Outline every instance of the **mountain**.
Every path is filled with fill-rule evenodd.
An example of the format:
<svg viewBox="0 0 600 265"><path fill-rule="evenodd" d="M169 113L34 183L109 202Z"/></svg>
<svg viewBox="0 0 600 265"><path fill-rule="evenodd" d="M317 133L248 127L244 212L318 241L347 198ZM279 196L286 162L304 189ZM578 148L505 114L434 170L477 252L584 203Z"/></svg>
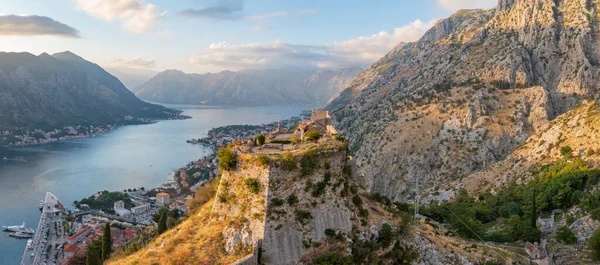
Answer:
<svg viewBox="0 0 600 265"><path fill-rule="evenodd" d="M280 69L262 70L248 70L236 72L224 71L219 73L197 74L188 74L175 70L170 70L160 73L137 89L136 95L143 99L154 102L198 104L229 105L323 105L344 87L362 70L358 68L348 68L346 69L313 71L305 70L284 70Z"/></svg>
<svg viewBox="0 0 600 265"><path fill-rule="evenodd" d="M362 73L328 105L337 129L351 141L350 152L354 157L358 173L356 180L370 192L377 192L395 199L404 200L413 197L416 191L424 192L438 189L442 185L482 170L508 156L547 123L570 110L585 99L597 97L599 88L600 55L598 1L500 0L497 8L485 10L462 10L448 18L440 21L418 41L397 47Z"/></svg>
<svg viewBox="0 0 600 265"><path fill-rule="evenodd" d="M4 53L0 54L0 130L14 130L18 128L28 130L61 128L65 126L118 124L135 121L137 119L160 119L177 116L179 112L141 101L132 93L126 89L120 81L97 65L86 60L70 52L59 53L52 55L44 53L38 56L27 53Z"/></svg>
<svg viewBox="0 0 600 265"><path fill-rule="evenodd" d="M119 79L131 92L135 93L139 90L140 86L155 76L158 72L150 70L131 68L104 67L105 70Z"/></svg>

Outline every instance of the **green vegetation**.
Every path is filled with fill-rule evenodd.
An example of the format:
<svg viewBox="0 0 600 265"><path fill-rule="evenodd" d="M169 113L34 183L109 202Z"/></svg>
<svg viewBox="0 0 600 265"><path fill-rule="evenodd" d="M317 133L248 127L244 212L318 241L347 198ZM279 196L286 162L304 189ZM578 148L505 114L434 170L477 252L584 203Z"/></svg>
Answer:
<svg viewBox="0 0 600 265"><path fill-rule="evenodd" d="M600 170L588 167L582 159L575 159L571 162L563 160L551 165L544 166L537 173L534 180L522 185L513 184L501 190L494 195L488 192L479 194L476 200L464 190L459 191L454 201L437 204L422 208L421 213L436 221L450 224L456 234L466 237L473 238L481 237L489 241L504 242L516 240L538 241L540 232L535 226L535 221L540 212L550 212L555 209L566 209L574 205L581 204L583 208L589 211L600 208L600 194L590 194L587 190L597 183L600 177ZM484 230L484 224L494 224L499 222L503 224L504 230L489 234Z"/></svg>
<svg viewBox="0 0 600 265"><path fill-rule="evenodd" d="M271 205L276 207L281 206L285 203L285 201L281 199L275 198L274 197L271 201Z"/></svg>
<svg viewBox="0 0 600 265"><path fill-rule="evenodd" d="M102 241L103 240L99 239L93 241L89 244L86 246L86 265L98 265L102 264Z"/></svg>
<svg viewBox="0 0 600 265"><path fill-rule="evenodd" d="M226 171L233 170L237 167L237 155L229 148L222 148L217 151L218 164L219 168Z"/></svg>
<svg viewBox="0 0 600 265"><path fill-rule="evenodd" d="M567 244L573 244L577 243L577 239L573 232L566 226L564 226L559 229L556 234L556 239L560 242Z"/></svg>
<svg viewBox="0 0 600 265"><path fill-rule="evenodd" d="M110 256L111 251L112 253L112 244L111 229L110 222L106 222L104 229L104 232L102 238L102 260L107 260Z"/></svg>
<svg viewBox="0 0 600 265"><path fill-rule="evenodd" d="M273 144L292 144L292 141L290 140L274 140L270 142Z"/></svg>
<svg viewBox="0 0 600 265"><path fill-rule="evenodd" d="M573 151L571 147L569 146L564 146L560 148L560 152L562 156L568 159L572 158L572 153Z"/></svg>
<svg viewBox="0 0 600 265"><path fill-rule="evenodd" d="M102 210L109 213L114 213L113 206L114 208L114 202L122 200L125 204L125 208L130 208L134 206L128 194L119 192L110 192L105 190L101 192L98 198L95 198L95 196L91 196L87 198L83 199L75 205L79 207L80 204L87 204L92 209Z"/></svg>
<svg viewBox="0 0 600 265"><path fill-rule="evenodd" d="M299 200L295 194L290 194L292 195L289 195L287 199L287 203L290 205L293 205L299 202Z"/></svg>
<svg viewBox="0 0 600 265"><path fill-rule="evenodd" d="M258 155L257 157L257 161L258 161L260 165L264 166L268 166L270 164L270 160L268 156L264 155Z"/></svg>
<svg viewBox="0 0 600 265"><path fill-rule="evenodd" d="M352 261L352 257L350 256L344 256L338 253L333 253L321 256L320 256L315 259L312 264L317 265L348 265L353 264Z"/></svg>
<svg viewBox="0 0 600 265"><path fill-rule="evenodd" d="M297 161L294 155L289 152L285 152L282 156L283 166L286 171L292 171L296 169L297 167Z"/></svg>
<svg viewBox="0 0 600 265"><path fill-rule="evenodd" d="M596 229L598 230L595 230L593 236L590 238L589 243L590 248L594 251L599 252L600 252L600 229Z"/></svg>
<svg viewBox="0 0 600 265"><path fill-rule="evenodd" d="M158 233L159 235L163 233L167 230L167 216L166 212L163 212L160 216L158 224Z"/></svg>
<svg viewBox="0 0 600 265"><path fill-rule="evenodd" d="M313 130L309 130L305 135L305 141L315 141L319 140L322 136L317 130L311 129Z"/></svg>
<svg viewBox="0 0 600 265"><path fill-rule="evenodd" d="M318 165L318 160L314 152L306 152L302 157L300 163L302 176L307 176L312 175L314 171Z"/></svg>
<svg viewBox="0 0 600 265"><path fill-rule="evenodd" d="M307 224L307 220L309 220L313 218L313 217L310 212L302 210L298 210L295 212L296 218L296 222L297 220L300 224L305 225Z"/></svg>
<svg viewBox="0 0 600 265"><path fill-rule="evenodd" d="M248 178L244 180L244 183L246 187L250 192L255 194L259 193L262 189L262 186L259 180L255 178Z"/></svg>
<svg viewBox="0 0 600 265"><path fill-rule="evenodd" d="M260 134L256 136L257 143L260 147L261 146L265 143L265 136L262 134Z"/></svg>

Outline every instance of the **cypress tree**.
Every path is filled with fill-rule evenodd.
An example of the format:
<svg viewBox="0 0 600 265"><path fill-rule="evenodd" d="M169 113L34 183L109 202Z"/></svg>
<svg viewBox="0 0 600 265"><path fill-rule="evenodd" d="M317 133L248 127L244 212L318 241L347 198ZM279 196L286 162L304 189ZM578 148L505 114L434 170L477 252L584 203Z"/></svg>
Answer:
<svg viewBox="0 0 600 265"><path fill-rule="evenodd" d="M112 250L112 239L111 235L110 222L106 222L104 229L104 232L102 237L102 241L101 254L102 260L107 260L109 257Z"/></svg>
<svg viewBox="0 0 600 265"><path fill-rule="evenodd" d="M537 229L537 218L536 199L536 188L534 183L533 191L532 202L531 225L532 227Z"/></svg>
<svg viewBox="0 0 600 265"><path fill-rule="evenodd" d="M167 229L167 214L168 213L164 212L162 213L161 213L158 225L158 233L160 234L164 233Z"/></svg>
<svg viewBox="0 0 600 265"><path fill-rule="evenodd" d="M95 240L90 243L90 244L86 246L87 251L86 254L86 265L99 265L101 264L102 252L102 242L99 240Z"/></svg>

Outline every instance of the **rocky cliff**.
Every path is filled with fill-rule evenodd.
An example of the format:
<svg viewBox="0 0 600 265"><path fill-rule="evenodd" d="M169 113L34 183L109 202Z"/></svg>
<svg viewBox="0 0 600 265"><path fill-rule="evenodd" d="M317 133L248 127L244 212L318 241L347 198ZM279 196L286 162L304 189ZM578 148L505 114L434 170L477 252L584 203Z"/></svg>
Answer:
<svg viewBox="0 0 600 265"><path fill-rule="evenodd" d="M166 118L179 112L141 101L132 93L127 90L119 80L105 71L100 67L70 52L64 52L52 55L44 54L37 56L27 53L0 53L0 130L33 129L56 129L64 126L117 124L137 119L155 119Z"/></svg>
<svg viewBox="0 0 600 265"><path fill-rule="evenodd" d="M440 21L419 40L396 48L357 77L328 107L335 119L336 128L349 139L358 170L356 180L370 192L378 192L399 200L410 198L415 195L417 179L420 185L419 190L428 190L479 171L505 158L549 121L570 110L584 99L597 96L599 64L598 17L598 1L500 0L498 8L487 10L462 10L448 18Z"/></svg>
<svg viewBox="0 0 600 265"><path fill-rule="evenodd" d="M338 142L329 142L314 148L303 149L284 154L262 155L239 154L235 169L224 171L213 194L204 188L196 193L195 197L215 196L198 209L194 209L187 220L163 234L137 252L130 254L117 253L108 264L148 264L169 262L179 264L313 264L318 262L352 264L363 264L368 261L379 260L383 262L416 262L420 264L471 264L479 260L499 260L497 256L489 251L471 252L467 250L477 243L440 235L447 232L421 222L416 228L411 225L412 216L405 210L401 210L384 198L367 195L352 181L347 163L346 144Z"/></svg>
<svg viewBox="0 0 600 265"><path fill-rule="evenodd" d="M171 70L160 73L137 89L136 94L141 98L155 102L197 104L230 105L323 105L350 82L363 69L355 68L313 71L305 70L284 70L280 69L262 70L249 70L236 72L224 71L219 73L199 74L186 74L180 71Z"/></svg>

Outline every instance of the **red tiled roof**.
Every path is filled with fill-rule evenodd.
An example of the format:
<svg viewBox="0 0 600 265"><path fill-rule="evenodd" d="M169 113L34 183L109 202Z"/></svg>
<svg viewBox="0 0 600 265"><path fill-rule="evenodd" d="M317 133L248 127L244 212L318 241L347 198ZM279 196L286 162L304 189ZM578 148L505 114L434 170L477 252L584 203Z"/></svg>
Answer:
<svg viewBox="0 0 600 265"><path fill-rule="evenodd" d="M75 253L78 247L76 246L78 245L66 244L65 244L63 252L68 253Z"/></svg>
<svg viewBox="0 0 600 265"><path fill-rule="evenodd" d="M79 232L72 236L67 238L67 240L75 240L80 236L85 233L89 230L92 229L88 226L81 230Z"/></svg>
<svg viewBox="0 0 600 265"><path fill-rule="evenodd" d="M164 192L162 192L157 194L156 193L156 197L164 197L169 196L169 194Z"/></svg>

